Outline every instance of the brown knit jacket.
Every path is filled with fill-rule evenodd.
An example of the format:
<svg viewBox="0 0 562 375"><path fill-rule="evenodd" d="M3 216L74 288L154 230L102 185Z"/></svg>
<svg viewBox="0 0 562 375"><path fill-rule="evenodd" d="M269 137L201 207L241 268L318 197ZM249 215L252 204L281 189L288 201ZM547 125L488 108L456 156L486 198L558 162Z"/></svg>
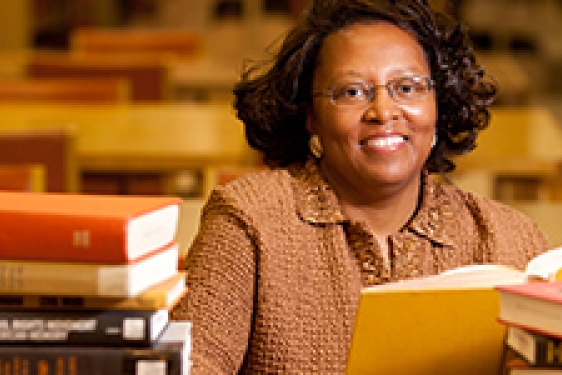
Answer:
<svg viewBox="0 0 562 375"><path fill-rule="evenodd" d="M549 248L547 239L532 221L507 206L425 179L421 206L413 219L401 230L391 236L392 259L388 266L383 262L374 239L363 223L348 221L340 210L336 196L321 176L315 163L309 161L305 167L260 172L246 176L214 191L203 211L200 230L188 254L188 294L173 312L173 318L193 321L192 375L250 374L343 374L361 286L436 273L466 264L492 262L521 267L533 256Z"/></svg>

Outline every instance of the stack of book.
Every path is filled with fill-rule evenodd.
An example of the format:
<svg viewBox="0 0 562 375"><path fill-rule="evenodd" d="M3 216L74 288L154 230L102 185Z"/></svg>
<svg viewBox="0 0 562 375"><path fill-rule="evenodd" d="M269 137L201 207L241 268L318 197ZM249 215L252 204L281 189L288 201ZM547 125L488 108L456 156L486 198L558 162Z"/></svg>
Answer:
<svg viewBox="0 0 562 375"><path fill-rule="evenodd" d="M173 197L107 196L40 193L0 192L0 346L0 373L15 375L77 375L134 375L186 375L190 370L191 324L186 321L169 321L169 311L186 292L185 274L178 270L178 247L175 241L181 200Z"/></svg>
<svg viewBox="0 0 562 375"><path fill-rule="evenodd" d="M533 282L516 285L502 285L496 287L500 296L500 305L499 322L507 326L506 344L510 351L511 356L506 363L506 375L531 375L546 374L551 375L562 374L562 282L557 280L552 282Z"/></svg>
<svg viewBox="0 0 562 375"><path fill-rule="evenodd" d="M510 285L513 289L530 285L548 285L554 288L558 285L558 294L562 296L562 287L553 280L559 279L562 262L562 246L540 254L529 262L524 271L500 264L488 264L466 265L431 276L426 276L366 287L361 291L347 363L346 375L412 375L498 375L504 367L506 325L497 322L500 311L500 294L497 290L498 285ZM552 325L562 334L562 298L555 309L536 311L536 307L525 309L531 321L535 321L535 315L551 316ZM512 310L518 310L520 305L515 303ZM531 284L529 280L542 280ZM507 322L509 315L503 315Z"/></svg>

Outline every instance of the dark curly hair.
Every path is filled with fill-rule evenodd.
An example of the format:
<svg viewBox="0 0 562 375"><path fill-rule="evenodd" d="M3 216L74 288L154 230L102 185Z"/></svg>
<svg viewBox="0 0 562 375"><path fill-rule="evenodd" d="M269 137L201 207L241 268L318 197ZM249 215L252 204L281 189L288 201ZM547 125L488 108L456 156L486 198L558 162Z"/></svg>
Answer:
<svg viewBox="0 0 562 375"><path fill-rule="evenodd" d="M484 71L476 62L472 45L466 30L460 23L444 14L432 11L426 0L313 0L311 5L293 29L288 33L276 55L269 61L256 62L246 67L241 80L234 88L235 99L234 106L245 127L247 141L251 147L261 152L265 163L273 168L306 161L309 155L308 142L310 136L305 127L307 110L311 104L312 77L316 67L319 51L326 36L353 24L382 20L391 22L415 36L425 52L435 85L438 113L437 128L438 142L424 165L430 173L443 173L452 171L456 167L451 157L468 153L475 148L478 132L489 125L489 108L496 94L496 84L491 80L486 79Z"/></svg>

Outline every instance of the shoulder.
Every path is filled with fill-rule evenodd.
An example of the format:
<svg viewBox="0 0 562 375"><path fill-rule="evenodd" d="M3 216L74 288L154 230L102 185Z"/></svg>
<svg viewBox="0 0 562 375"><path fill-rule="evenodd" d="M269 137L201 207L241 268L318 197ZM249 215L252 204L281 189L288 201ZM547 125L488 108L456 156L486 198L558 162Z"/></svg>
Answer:
<svg viewBox="0 0 562 375"><path fill-rule="evenodd" d="M450 185L440 185L441 192L459 206L463 206L474 216L479 217L488 222L496 223L508 226L527 226L533 230L538 230L538 226L527 216L520 211L506 204Z"/></svg>
<svg viewBox="0 0 562 375"><path fill-rule="evenodd" d="M526 254L528 259L549 248L549 241L536 222L522 212L504 203L449 185L439 185L436 189L440 195L450 202L452 211L456 213L456 218L463 223L471 222L484 241L491 241L492 247L503 252L513 254L518 251Z"/></svg>
<svg viewBox="0 0 562 375"><path fill-rule="evenodd" d="M277 201L279 196L285 197L291 195L293 178L286 169L265 169L248 173L222 186L218 186L215 191L227 196L234 197L241 201L246 201L249 203L260 203L265 204Z"/></svg>
<svg viewBox="0 0 562 375"><path fill-rule="evenodd" d="M286 169L268 169L248 173L238 178L223 185L218 186L212 191L205 209L218 208L224 209L228 208L249 213L257 214L258 209L263 214L273 210L281 210L285 211L290 207L294 207L293 178Z"/></svg>

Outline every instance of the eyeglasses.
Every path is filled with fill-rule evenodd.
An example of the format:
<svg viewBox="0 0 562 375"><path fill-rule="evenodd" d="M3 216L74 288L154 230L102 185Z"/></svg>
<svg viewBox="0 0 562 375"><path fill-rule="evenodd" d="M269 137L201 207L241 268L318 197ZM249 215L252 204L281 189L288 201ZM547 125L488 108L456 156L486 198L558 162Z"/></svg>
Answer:
<svg viewBox="0 0 562 375"><path fill-rule="evenodd" d="M328 97L333 105L338 106L360 106L373 101L376 95L376 91L378 87L384 87L387 89L389 96L399 103L413 102L418 101L428 96L430 92L434 87L434 82L427 77L412 76L408 77L402 77L390 80L385 85L375 85L369 82L362 81L337 84L332 87L325 92L317 92L312 94L313 97Z"/></svg>

